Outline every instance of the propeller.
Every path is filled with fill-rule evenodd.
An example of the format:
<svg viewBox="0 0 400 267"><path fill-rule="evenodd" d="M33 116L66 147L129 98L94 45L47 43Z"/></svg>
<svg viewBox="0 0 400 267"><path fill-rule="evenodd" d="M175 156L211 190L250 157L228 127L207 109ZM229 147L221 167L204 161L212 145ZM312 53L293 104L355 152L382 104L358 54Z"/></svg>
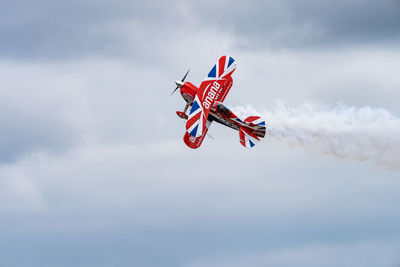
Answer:
<svg viewBox="0 0 400 267"><path fill-rule="evenodd" d="M181 81L177 80L176 79L175 83L177 86L173 92L172 91L171 96L177 89L182 87L183 85L183 83L187 76L190 70L191 69L189 69L184 76Z"/></svg>

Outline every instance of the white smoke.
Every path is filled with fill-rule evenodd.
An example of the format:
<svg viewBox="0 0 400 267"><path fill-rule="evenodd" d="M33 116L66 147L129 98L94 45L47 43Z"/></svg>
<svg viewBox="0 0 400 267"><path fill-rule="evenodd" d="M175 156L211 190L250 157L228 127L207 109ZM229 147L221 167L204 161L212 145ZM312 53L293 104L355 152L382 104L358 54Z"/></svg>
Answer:
<svg viewBox="0 0 400 267"><path fill-rule="evenodd" d="M276 106L272 110L268 111L258 112L250 107L240 107L232 109L241 117L245 117L249 115L259 114L265 119L267 128L267 135L271 138L283 141L292 146L301 147L313 152L327 154L346 159L353 159L361 161L369 161L395 169L400 169L400 120L385 109L367 107L359 108L340 105L333 108L328 108L310 104L303 104L294 108L287 107L277 100Z"/></svg>

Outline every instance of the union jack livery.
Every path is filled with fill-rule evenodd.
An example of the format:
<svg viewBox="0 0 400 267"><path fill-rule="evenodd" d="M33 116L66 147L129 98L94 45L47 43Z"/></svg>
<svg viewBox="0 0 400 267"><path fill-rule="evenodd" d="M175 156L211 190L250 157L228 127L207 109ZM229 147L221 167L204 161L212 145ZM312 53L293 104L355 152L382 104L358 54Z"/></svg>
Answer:
<svg viewBox="0 0 400 267"><path fill-rule="evenodd" d="M181 81L175 81L177 86L171 95L179 88L182 96L187 103L183 111L176 111L177 115L186 121L186 132L183 139L186 145L191 148L195 149L199 147L203 141L212 122L214 121L239 131L239 135L240 143L247 148L251 148L263 138L266 133L265 122L258 116L250 116L243 121L239 118L230 110L222 104L233 84L232 75L236 68L235 60L231 57L223 55L213 67L201 84L199 88L189 82L184 82L189 71L189 69ZM189 115L185 114L190 108Z"/></svg>

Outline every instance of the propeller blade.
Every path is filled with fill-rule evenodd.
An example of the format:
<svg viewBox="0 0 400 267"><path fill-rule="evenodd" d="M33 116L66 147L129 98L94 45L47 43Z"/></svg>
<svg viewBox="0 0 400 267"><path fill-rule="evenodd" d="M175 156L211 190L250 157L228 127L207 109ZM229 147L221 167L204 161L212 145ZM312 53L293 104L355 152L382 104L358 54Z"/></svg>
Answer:
<svg viewBox="0 0 400 267"><path fill-rule="evenodd" d="M182 79L181 82L183 82L186 78L190 70L190 67Z"/></svg>
<svg viewBox="0 0 400 267"><path fill-rule="evenodd" d="M181 81L175 81L175 83L177 86L175 89L171 94L171 97L174 92L175 94L175 92L177 89L182 87L183 85L183 83L187 76L190 70L191 69L189 69L184 76Z"/></svg>
<svg viewBox="0 0 400 267"><path fill-rule="evenodd" d="M174 94L175 92L179 87L178 85L175 89L175 91L174 89L170 96L172 96L173 92Z"/></svg>

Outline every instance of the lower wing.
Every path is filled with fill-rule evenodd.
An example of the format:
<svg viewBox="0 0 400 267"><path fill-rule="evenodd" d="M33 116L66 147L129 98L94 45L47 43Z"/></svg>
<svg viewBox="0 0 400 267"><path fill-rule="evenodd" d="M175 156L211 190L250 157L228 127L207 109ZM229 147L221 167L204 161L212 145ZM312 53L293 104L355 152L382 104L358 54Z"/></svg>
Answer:
<svg viewBox="0 0 400 267"><path fill-rule="evenodd" d="M191 148L193 149L197 149L202 143L211 124L211 120L207 120L203 129L202 133L197 137L194 136L188 133L190 132L186 131L183 139L186 145Z"/></svg>

